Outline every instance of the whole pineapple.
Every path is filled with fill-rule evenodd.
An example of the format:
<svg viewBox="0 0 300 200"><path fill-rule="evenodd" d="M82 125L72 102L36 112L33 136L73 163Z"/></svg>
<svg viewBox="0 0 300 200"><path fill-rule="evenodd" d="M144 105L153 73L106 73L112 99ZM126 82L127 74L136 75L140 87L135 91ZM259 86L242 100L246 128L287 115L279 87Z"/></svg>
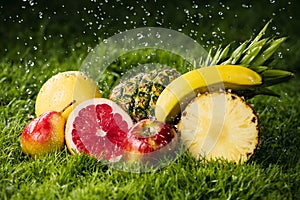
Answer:
<svg viewBox="0 0 300 200"><path fill-rule="evenodd" d="M122 79L118 84L112 91L110 95L110 99L114 101L122 107L126 111L129 113L133 120L137 121L154 116L154 107L156 103L158 97L161 93L164 88L173 80L181 75L179 72L172 68L168 68L164 69L153 69L148 72L141 72L131 77Z"/></svg>

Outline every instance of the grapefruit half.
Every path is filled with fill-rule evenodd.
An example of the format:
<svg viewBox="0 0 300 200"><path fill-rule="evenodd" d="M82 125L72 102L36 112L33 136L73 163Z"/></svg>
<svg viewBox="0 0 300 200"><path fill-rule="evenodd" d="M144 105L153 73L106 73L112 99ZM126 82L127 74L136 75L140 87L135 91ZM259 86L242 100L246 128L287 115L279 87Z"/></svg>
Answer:
<svg viewBox="0 0 300 200"><path fill-rule="evenodd" d="M122 157L122 152L123 144L129 130L133 125L132 119L130 117L122 108L112 101L104 98L94 98L82 102L70 113L66 125L65 135L67 147L72 154L79 153L84 153L92 156L100 160L106 160L110 162L118 162Z"/></svg>

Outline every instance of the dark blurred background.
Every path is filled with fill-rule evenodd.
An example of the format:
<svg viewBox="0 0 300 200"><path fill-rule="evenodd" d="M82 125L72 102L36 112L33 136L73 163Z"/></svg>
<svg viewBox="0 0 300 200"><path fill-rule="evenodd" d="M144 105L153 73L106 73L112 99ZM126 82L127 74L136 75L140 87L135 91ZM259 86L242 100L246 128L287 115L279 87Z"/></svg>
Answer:
<svg viewBox="0 0 300 200"><path fill-rule="evenodd" d="M66 0L62 1L37 1L33 0L7 1L0 0L0 55L6 59L12 59L17 61L24 51L30 52L28 56L53 56L53 52L47 50L52 49L57 49L57 56L66 57L79 52L86 52L87 48L92 48L105 38L129 29L148 26L163 27L172 29L182 32L195 39L207 49L213 46L226 45L234 41L241 42L255 35L272 18L272 22L267 32L267 36L283 37L288 36L289 38L282 46L278 53L279 68L290 69L296 72L299 68L300 54L299 26L300 22L299 12L300 4L298 0L289 0L237 1L211 1L207 0L193 1L158 1L149 1L145 0L129 1L113 0L99 1L95 0L83 1Z"/></svg>

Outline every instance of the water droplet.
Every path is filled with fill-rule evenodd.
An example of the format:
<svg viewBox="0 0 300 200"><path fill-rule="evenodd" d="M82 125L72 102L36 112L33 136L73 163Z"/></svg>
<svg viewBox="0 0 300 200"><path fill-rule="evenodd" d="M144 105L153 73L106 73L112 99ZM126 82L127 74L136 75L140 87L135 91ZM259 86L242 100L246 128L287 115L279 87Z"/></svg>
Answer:
<svg viewBox="0 0 300 200"><path fill-rule="evenodd" d="M156 35L156 38L160 38L161 37L159 33L156 33L155 37Z"/></svg>
<svg viewBox="0 0 300 200"><path fill-rule="evenodd" d="M148 46L148 42L143 42L143 44L146 48Z"/></svg>
<svg viewBox="0 0 300 200"><path fill-rule="evenodd" d="M189 14L189 10L188 9L184 9L184 11L188 16Z"/></svg>
<svg viewBox="0 0 300 200"><path fill-rule="evenodd" d="M242 7L245 8L251 8L253 6L251 4L247 5L248 4L242 4Z"/></svg>
<svg viewBox="0 0 300 200"><path fill-rule="evenodd" d="M41 20L43 17L43 13L41 12L40 11L38 15Z"/></svg>
<svg viewBox="0 0 300 200"><path fill-rule="evenodd" d="M275 0L270 0L271 5L272 4L275 3Z"/></svg>
<svg viewBox="0 0 300 200"><path fill-rule="evenodd" d="M32 66L30 67L34 66L35 62L34 64L34 61L30 60L28 62L28 66Z"/></svg>
<svg viewBox="0 0 300 200"><path fill-rule="evenodd" d="M160 25L161 27L162 23L157 21L156 24Z"/></svg>
<svg viewBox="0 0 300 200"><path fill-rule="evenodd" d="M138 40L139 40L145 37L143 34L139 33L137 34Z"/></svg>
<svg viewBox="0 0 300 200"><path fill-rule="evenodd" d="M199 5L195 4L191 7L194 8L195 8L195 9L199 7L197 6Z"/></svg>
<svg viewBox="0 0 300 200"><path fill-rule="evenodd" d="M26 91L29 96L32 92L31 90L27 88Z"/></svg>
<svg viewBox="0 0 300 200"><path fill-rule="evenodd" d="M32 0L29 0L29 5L32 6L36 3Z"/></svg>

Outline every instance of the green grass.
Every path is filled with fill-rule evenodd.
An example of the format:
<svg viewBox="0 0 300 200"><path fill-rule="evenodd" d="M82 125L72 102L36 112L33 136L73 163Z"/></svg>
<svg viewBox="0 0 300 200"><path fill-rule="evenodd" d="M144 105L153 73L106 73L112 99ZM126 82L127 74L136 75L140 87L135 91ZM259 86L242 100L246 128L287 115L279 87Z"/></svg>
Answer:
<svg viewBox="0 0 300 200"><path fill-rule="evenodd" d="M217 13L222 6L213 2L209 10L199 9L207 21L196 25L189 21L182 31L188 34L190 30L198 30L198 36L192 36L201 43L211 42L206 47L233 41L242 41L249 38L265 24L261 21L274 17L274 23L280 35L289 35L289 39L280 50L284 57L276 56L272 67L292 70L297 76L291 81L271 88L281 95L280 99L272 97L258 96L250 100L259 116L262 129L259 147L254 155L246 164L238 165L224 161L196 161L187 152L166 167L158 171L139 174L122 172L109 167L85 155L72 156L65 147L62 151L53 153L39 159L30 158L22 153L19 138L24 127L30 120L34 114L35 99L42 84L51 76L61 71L78 70L90 47L94 47L101 39L112 35L118 30L124 30L132 27L121 22L129 12L120 13L120 21L113 23L111 19L117 16L113 12L110 19L106 13L102 22L107 26L96 32L95 19L82 8L93 8L93 3L66 3L64 8L55 4L46 6L42 3L32 7L28 6L24 9L11 3L3 3L1 11L0 30L1 36L0 82L0 199L296 199L300 197L300 94L299 90L300 82L298 71L300 46L297 30L292 28L297 23L285 16L290 15L296 18L298 14L288 13L295 10L296 4L293 0L290 6L285 4L286 12L277 11L283 3L270 4L269 11L262 12L257 4L253 4L253 9L245 9L239 4L230 4L230 11L224 10L224 20ZM166 9L165 15L160 17L165 19L165 27L180 28L184 21L184 8L191 8L191 3L183 3L181 11L176 19L169 14L173 12L173 7ZM136 27L144 26L140 18L145 17L148 21L146 25L155 25L155 20L149 18L139 9L136 16L129 18L137 22ZM222 29L216 33L225 38L220 42L218 37L212 37L209 33L216 30L216 26ZM20 24L16 22L18 13L25 21ZM40 19L36 16L41 9L44 13L44 18ZM52 9L61 10L61 14L51 15ZM234 13L239 16L240 21L234 23ZM108 5L103 5L103 11L109 12ZM74 14L73 10L80 10L82 15ZM254 7L260 15L253 16ZM92 21L94 25L86 25L85 21ZM154 6L149 8L153 12L158 8ZM241 35L239 29L248 34ZM226 31L226 37L220 31ZM174 8L181 4L175 3ZM49 20L46 16L53 16ZM81 17L87 20L82 22ZM271 12L276 12L275 17Z"/></svg>

